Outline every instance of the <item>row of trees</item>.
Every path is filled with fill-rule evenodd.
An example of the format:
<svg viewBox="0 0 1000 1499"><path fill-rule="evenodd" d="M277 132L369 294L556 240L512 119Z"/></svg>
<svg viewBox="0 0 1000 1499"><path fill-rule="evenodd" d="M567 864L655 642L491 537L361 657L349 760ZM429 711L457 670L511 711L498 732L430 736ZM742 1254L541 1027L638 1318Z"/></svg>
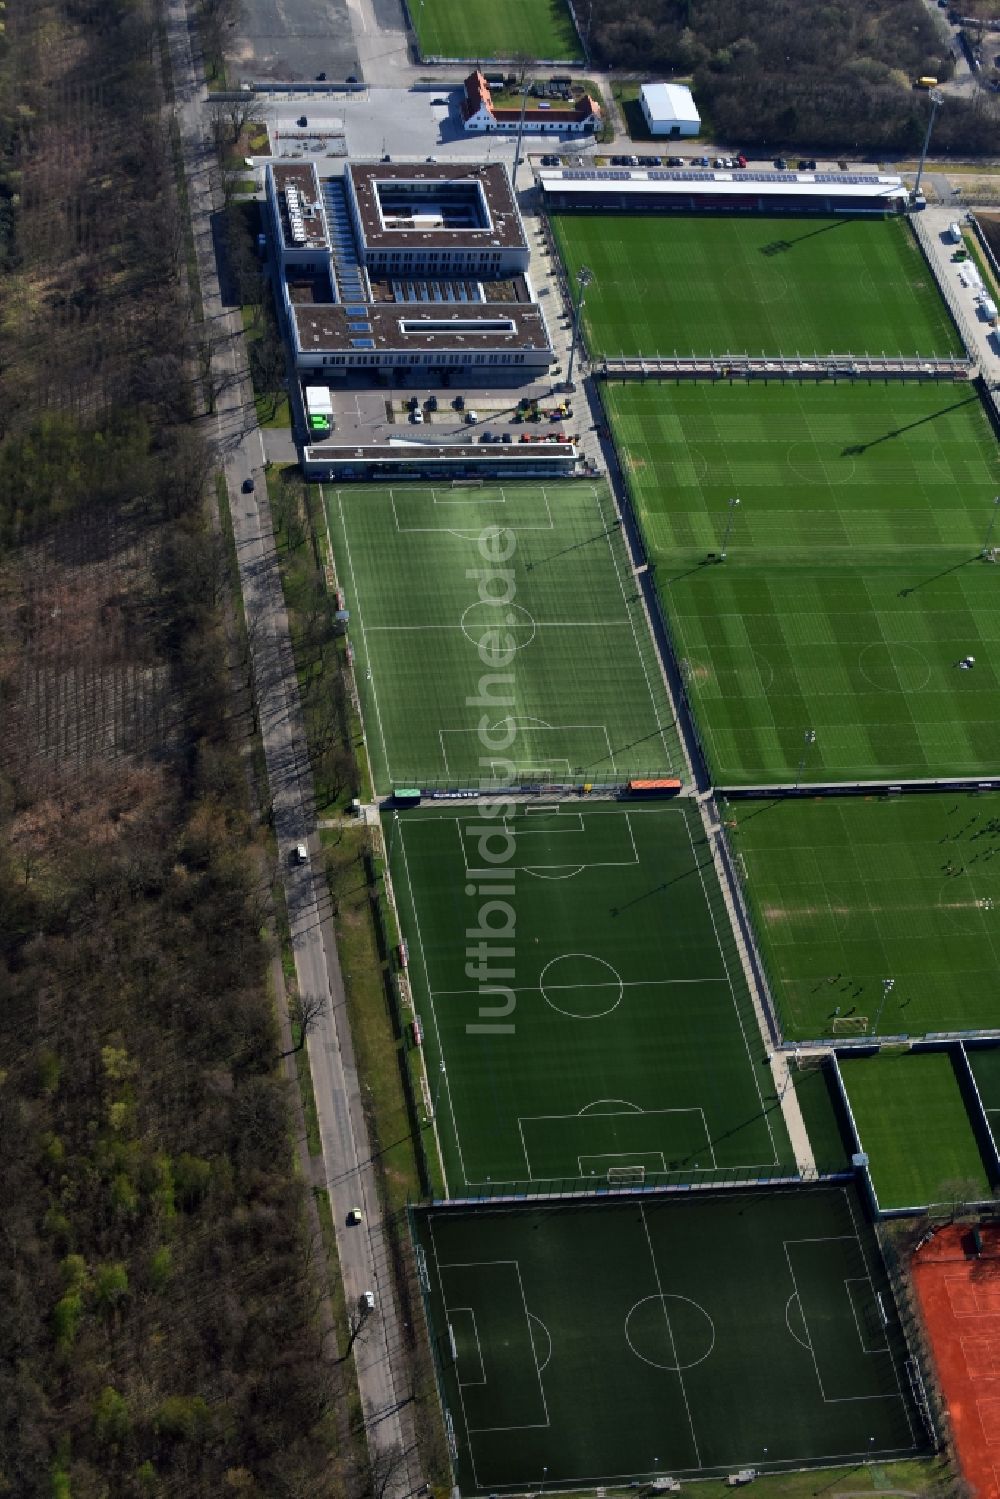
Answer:
<svg viewBox="0 0 1000 1499"><path fill-rule="evenodd" d="M204 498L213 467L195 416L217 387L206 353L216 338L187 294L185 227L175 206L174 147L159 74L159 35L154 0L8 0L0 42L0 267L5 277L0 336L0 1159L0 1491L32 1499L147 1499L166 1495L319 1499L350 1491L321 1320L301 1185L291 1171L290 1115L261 935L268 892L265 858L249 808L243 749L254 708L239 661L229 673L224 610L231 581L227 548L205 523Z"/></svg>
<svg viewBox="0 0 1000 1499"><path fill-rule="evenodd" d="M805 10L791 0L760 0L750 8L741 0L634 0L625 12L614 0L594 0L591 42L599 61L621 68L692 75L699 105L716 140L775 151L785 146L834 152L911 152L918 149L926 123L926 98L912 90L913 79L927 74L946 81L955 70L948 37L939 19L919 0L826 0ZM950 99L935 130L935 149L990 153L1000 147L1000 109L995 95L980 91L972 99Z"/></svg>

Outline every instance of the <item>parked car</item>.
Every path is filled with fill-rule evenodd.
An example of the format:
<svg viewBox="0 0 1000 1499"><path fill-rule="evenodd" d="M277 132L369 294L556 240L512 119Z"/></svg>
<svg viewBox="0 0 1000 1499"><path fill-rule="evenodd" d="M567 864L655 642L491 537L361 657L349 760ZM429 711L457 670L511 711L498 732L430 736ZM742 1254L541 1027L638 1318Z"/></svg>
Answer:
<svg viewBox="0 0 1000 1499"><path fill-rule="evenodd" d="M774 158L774 162L773 164L776 169L780 171L786 170L788 164L786 159L782 157Z"/></svg>
<svg viewBox="0 0 1000 1499"><path fill-rule="evenodd" d="M298 118L297 122L298 128L304 128L308 125L308 121L307 116L303 115Z"/></svg>
<svg viewBox="0 0 1000 1499"><path fill-rule="evenodd" d="M670 167L680 167L684 165L684 158L677 156L672 156L667 159L667 165Z"/></svg>
<svg viewBox="0 0 1000 1499"><path fill-rule="evenodd" d="M425 419L423 411L418 408L410 411L410 421L415 424L423 424Z"/></svg>
<svg viewBox="0 0 1000 1499"><path fill-rule="evenodd" d="M360 1226L364 1221L364 1214L361 1208L357 1207L352 1207L347 1214L347 1224L350 1226Z"/></svg>
<svg viewBox="0 0 1000 1499"><path fill-rule="evenodd" d="M643 164L647 166L658 167L662 165L662 158L656 155L646 157Z"/></svg>
<svg viewBox="0 0 1000 1499"><path fill-rule="evenodd" d="M361 1309L365 1312L369 1312L375 1310L375 1298L374 1293L370 1290L366 1290L361 1294L360 1301Z"/></svg>
<svg viewBox="0 0 1000 1499"><path fill-rule="evenodd" d="M357 84L359 81L358 76L352 73L347 75L346 82L350 84Z"/></svg>
<svg viewBox="0 0 1000 1499"><path fill-rule="evenodd" d="M305 843L297 843L292 850L290 862L294 865L305 865L308 861L308 851Z"/></svg>
<svg viewBox="0 0 1000 1499"><path fill-rule="evenodd" d="M745 169L748 164L747 157L741 152L736 159L736 164L738 168Z"/></svg>
<svg viewBox="0 0 1000 1499"><path fill-rule="evenodd" d="M466 410L464 419L466 424L475 424L478 420L478 414L475 410Z"/></svg>
<svg viewBox="0 0 1000 1499"><path fill-rule="evenodd" d="M324 82L326 81L327 75L324 70L316 75L317 81Z"/></svg>
<svg viewBox="0 0 1000 1499"><path fill-rule="evenodd" d="M703 168L708 168L710 165L709 157L705 156L701 156L698 160L697 164Z"/></svg>

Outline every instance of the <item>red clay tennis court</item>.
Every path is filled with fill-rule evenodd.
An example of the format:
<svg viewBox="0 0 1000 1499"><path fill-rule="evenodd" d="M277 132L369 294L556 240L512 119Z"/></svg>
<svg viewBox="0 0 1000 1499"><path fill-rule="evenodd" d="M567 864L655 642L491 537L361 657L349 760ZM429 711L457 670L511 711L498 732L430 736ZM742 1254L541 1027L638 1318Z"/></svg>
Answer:
<svg viewBox="0 0 1000 1499"><path fill-rule="evenodd" d="M1000 1226L986 1226L980 1230L981 1252L977 1254L973 1229L950 1224L913 1255L912 1274L952 1424L959 1463L966 1480L973 1486L977 1499L1000 1499Z"/></svg>

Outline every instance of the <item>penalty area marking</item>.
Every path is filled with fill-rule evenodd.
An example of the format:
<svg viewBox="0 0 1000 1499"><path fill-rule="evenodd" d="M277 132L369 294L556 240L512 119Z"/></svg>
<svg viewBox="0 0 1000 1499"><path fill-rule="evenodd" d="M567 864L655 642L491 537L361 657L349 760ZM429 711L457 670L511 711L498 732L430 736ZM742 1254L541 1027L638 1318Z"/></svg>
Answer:
<svg viewBox="0 0 1000 1499"><path fill-rule="evenodd" d="M804 1349L812 1353L811 1345L798 1334L791 1325L790 1313L793 1303L796 1308L804 1329L805 1321L797 1292L793 1291L789 1297L785 1309L785 1320L787 1329L794 1340Z"/></svg>
<svg viewBox="0 0 1000 1499"><path fill-rule="evenodd" d="M553 1342L550 1331L544 1321L535 1314L528 1312L529 1328L531 1323L536 1323L543 1333L547 1341L548 1348L544 1361L538 1362L538 1354L533 1335L532 1336L532 1345L535 1356L536 1366L539 1376L543 1373L552 1356L553 1348Z"/></svg>

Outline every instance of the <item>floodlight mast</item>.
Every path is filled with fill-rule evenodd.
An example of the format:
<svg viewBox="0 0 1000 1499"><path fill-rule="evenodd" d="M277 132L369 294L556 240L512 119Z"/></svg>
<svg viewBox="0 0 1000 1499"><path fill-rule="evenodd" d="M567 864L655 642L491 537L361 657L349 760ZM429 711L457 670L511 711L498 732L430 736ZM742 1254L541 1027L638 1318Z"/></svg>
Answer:
<svg viewBox="0 0 1000 1499"><path fill-rule="evenodd" d="M587 288L594 278L593 272L586 265L582 265L577 273L577 281L580 289L574 313L572 329L570 353L567 375L567 386L572 387L573 368L580 322L584 306Z"/></svg>
<svg viewBox="0 0 1000 1499"><path fill-rule="evenodd" d="M937 111L944 101L944 93L939 89L931 89L929 95L931 110L921 152L912 198L916 199L919 193L921 181Z"/></svg>
<svg viewBox="0 0 1000 1499"><path fill-rule="evenodd" d="M740 497L731 497L728 501L728 514L720 554L720 561L726 560L728 543L737 510L741 503Z"/></svg>

